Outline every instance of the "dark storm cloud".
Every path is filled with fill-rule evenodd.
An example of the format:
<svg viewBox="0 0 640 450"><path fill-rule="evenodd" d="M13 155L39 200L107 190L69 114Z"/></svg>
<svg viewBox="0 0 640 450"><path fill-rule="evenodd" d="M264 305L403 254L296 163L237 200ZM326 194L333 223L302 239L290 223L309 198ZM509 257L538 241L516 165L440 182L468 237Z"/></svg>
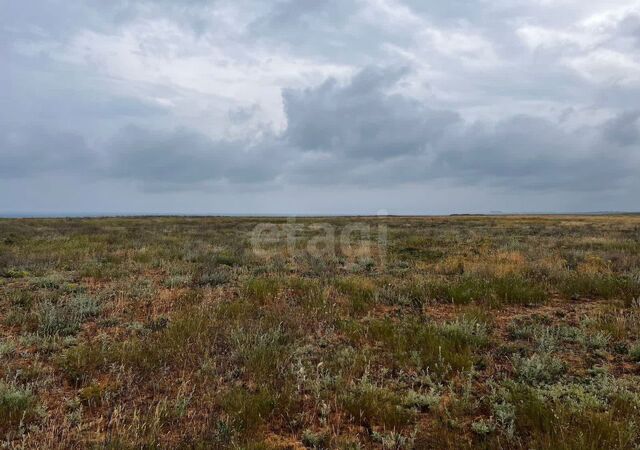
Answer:
<svg viewBox="0 0 640 450"><path fill-rule="evenodd" d="M285 139L293 146L303 150L317 151L364 159L384 159L409 153L419 153L439 139L459 118L455 112L434 110L420 102L387 92L408 70L368 68L360 72L347 85L341 85L335 80L330 80L316 88L299 91L288 90L283 93L288 122Z"/></svg>

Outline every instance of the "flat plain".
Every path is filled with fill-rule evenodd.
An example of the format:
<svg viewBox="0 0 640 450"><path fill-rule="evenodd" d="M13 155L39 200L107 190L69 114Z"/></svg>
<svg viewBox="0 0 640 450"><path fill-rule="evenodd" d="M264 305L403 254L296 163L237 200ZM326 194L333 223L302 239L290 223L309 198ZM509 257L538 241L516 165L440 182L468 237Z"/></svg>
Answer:
<svg viewBox="0 0 640 450"><path fill-rule="evenodd" d="M511 216L296 218L164 217L0 220L0 439L9 448L226 448L259 449L318 448L358 449L375 448L629 449L640 446L640 215L598 216Z"/></svg>

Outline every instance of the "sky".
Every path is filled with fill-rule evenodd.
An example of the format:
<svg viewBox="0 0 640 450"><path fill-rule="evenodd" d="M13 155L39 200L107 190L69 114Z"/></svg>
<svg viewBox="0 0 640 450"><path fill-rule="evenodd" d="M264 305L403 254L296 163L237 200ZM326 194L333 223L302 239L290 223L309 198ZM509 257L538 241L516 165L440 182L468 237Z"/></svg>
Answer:
<svg viewBox="0 0 640 450"><path fill-rule="evenodd" d="M582 0L191 0L0 1L0 214L426 214L516 212L640 211L640 1Z"/></svg>

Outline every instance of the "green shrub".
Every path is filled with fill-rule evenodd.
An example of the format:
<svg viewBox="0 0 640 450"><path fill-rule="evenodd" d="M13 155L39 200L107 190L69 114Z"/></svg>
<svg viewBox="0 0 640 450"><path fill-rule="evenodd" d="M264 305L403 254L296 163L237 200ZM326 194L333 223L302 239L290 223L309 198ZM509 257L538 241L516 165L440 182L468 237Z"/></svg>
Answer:
<svg viewBox="0 0 640 450"><path fill-rule="evenodd" d="M602 410L585 405L580 408L573 408L563 397L557 401L545 397L543 392L522 384L509 383L504 398L504 403L513 406L513 424L518 434L526 439L527 448L551 450L556 449L576 450L589 449L621 449L633 448L636 441L637 414L635 410L622 414L614 409Z"/></svg>
<svg viewBox="0 0 640 450"><path fill-rule="evenodd" d="M594 333L584 333L579 336L578 341L588 349L592 351L597 350L601 350L606 348L611 340L611 336L605 333L599 331Z"/></svg>
<svg viewBox="0 0 640 450"><path fill-rule="evenodd" d="M402 404L405 408L413 408L422 412L432 410L436 408L440 404L441 396L439 393L432 391L425 394L419 393L413 390L411 390L405 394Z"/></svg>
<svg viewBox="0 0 640 450"><path fill-rule="evenodd" d="M381 303L389 305L412 306L420 309L429 297L429 285L422 281L412 279L399 283L395 281L383 284L379 291L379 298Z"/></svg>
<svg viewBox="0 0 640 450"><path fill-rule="evenodd" d="M494 424L490 421L483 419L479 419L472 422L471 427L472 431L477 434L483 436L492 433L495 429Z"/></svg>
<svg viewBox="0 0 640 450"><path fill-rule="evenodd" d="M484 346L488 341L488 332L486 323L480 321L474 318L463 316L453 321L444 323L439 327L442 335L452 342L457 342L463 345Z"/></svg>

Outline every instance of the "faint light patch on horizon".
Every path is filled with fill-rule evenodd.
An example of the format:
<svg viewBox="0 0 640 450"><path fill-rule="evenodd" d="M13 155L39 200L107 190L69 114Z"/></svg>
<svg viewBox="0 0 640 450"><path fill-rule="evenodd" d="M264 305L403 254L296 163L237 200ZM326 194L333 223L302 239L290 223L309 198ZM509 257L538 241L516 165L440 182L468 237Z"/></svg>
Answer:
<svg viewBox="0 0 640 450"><path fill-rule="evenodd" d="M0 2L0 100L0 212L275 213L373 213L383 208L392 213L637 210L640 188L640 1L625 2L564 0L560 2L484 0L427 3L410 0L282 0L275 2L233 0L173 2L125 1L75 3L45 0L37 9L19 2Z"/></svg>

